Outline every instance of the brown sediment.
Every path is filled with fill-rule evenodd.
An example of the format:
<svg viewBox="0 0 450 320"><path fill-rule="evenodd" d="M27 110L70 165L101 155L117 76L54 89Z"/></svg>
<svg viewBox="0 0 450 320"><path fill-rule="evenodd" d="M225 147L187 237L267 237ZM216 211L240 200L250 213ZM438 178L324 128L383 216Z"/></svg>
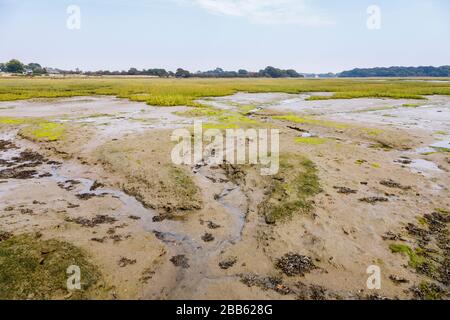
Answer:
<svg viewBox="0 0 450 320"><path fill-rule="evenodd" d="M262 110L251 117L281 129L282 166L278 176L262 177L257 166L239 166L226 163L219 166L173 166L170 157L172 131L148 128L125 136L96 136L98 125L68 126L68 139L31 143L17 137L10 140L0 139L0 152L16 152L14 157L2 158L0 170L2 201L0 212L0 244L19 232L39 230L46 239L58 238L85 249L105 277L109 290L107 298L169 299L173 298L250 299L324 299L445 298L448 281L448 201L448 156L442 153L426 155L415 153L414 148L427 145L432 138L427 132L399 127L388 128L379 124L345 121L350 127L333 127L333 123L314 122L301 124L273 120L270 111ZM380 265L386 275L382 290L375 296L364 287L369 265ZM438 172L412 172L410 166L417 158L432 161L442 169ZM304 130L326 139L319 145L293 143ZM392 253L390 244L408 246L412 251L400 246L406 254ZM13 176L34 178L20 181ZM326 113L318 118L327 121Z"/></svg>

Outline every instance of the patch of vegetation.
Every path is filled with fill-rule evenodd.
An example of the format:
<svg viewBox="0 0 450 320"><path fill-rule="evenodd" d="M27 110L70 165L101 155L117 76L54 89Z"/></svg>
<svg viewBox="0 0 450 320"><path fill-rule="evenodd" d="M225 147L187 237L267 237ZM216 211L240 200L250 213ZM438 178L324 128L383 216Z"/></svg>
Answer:
<svg viewBox="0 0 450 320"><path fill-rule="evenodd" d="M70 297L72 299L86 299L100 296L105 292L100 272L87 258L85 253L80 249L68 243L55 240L42 240L32 235L19 235L0 242L0 299L61 299ZM81 268L81 290L67 291L67 267L75 265Z"/></svg>
<svg viewBox="0 0 450 320"><path fill-rule="evenodd" d="M421 106L421 104L404 104L401 106L405 107L410 108L416 108Z"/></svg>
<svg viewBox="0 0 450 320"><path fill-rule="evenodd" d="M316 145L320 145L325 143L329 140L328 139L316 137L297 137L296 139L295 137L295 142L301 144Z"/></svg>
<svg viewBox="0 0 450 320"><path fill-rule="evenodd" d="M91 114L78 117L76 118L79 119L87 119L96 118L109 117L113 116L111 114L101 113L94 113L96 114Z"/></svg>
<svg viewBox="0 0 450 320"><path fill-rule="evenodd" d="M373 112L377 111L390 110L395 108L397 107L391 106L383 106L381 107L373 107L361 110L355 111L355 113Z"/></svg>
<svg viewBox="0 0 450 320"><path fill-rule="evenodd" d="M214 119L217 122L212 122L203 124L203 130L214 129L218 129L223 130L228 129L232 129L249 128L249 127L253 128L263 125L258 121L250 118L235 112L223 114Z"/></svg>
<svg viewBox="0 0 450 320"><path fill-rule="evenodd" d="M239 112L244 115L247 115L251 113L251 111L256 110L258 106L255 104L251 104L249 105L242 105L238 106Z"/></svg>
<svg viewBox="0 0 450 320"><path fill-rule="evenodd" d="M0 124L11 125L20 125L28 123L33 121L33 120L25 118L18 118L4 117L0 117Z"/></svg>
<svg viewBox="0 0 450 320"><path fill-rule="evenodd" d="M52 122L42 118L22 118L4 117L0 117L0 124L18 126L22 126L22 127L19 133L22 136L28 139L35 141L53 141L60 140L63 136L65 132L65 126L60 123Z"/></svg>
<svg viewBox="0 0 450 320"><path fill-rule="evenodd" d="M215 117L223 115L224 111L207 107L199 107L197 108L192 108L186 111L179 112L175 112L174 114L185 117Z"/></svg>
<svg viewBox="0 0 450 320"><path fill-rule="evenodd" d="M297 213L310 214L313 208L313 204L311 198L322 191L317 173L317 168L313 162L301 156L291 154L282 156L280 160L280 169L278 174L272 178L270 186L265 199L261 206L263 212L267 223L272 224L276 222L290 218L293 214Z"/></svg>
<svg viewBox="0 0 450 320"><path fill-rule="evenodd" d="M199 189L190 176L187 175L183 170L178 167L171 165L168 170L170 175L173 180L171 187L181 200L180 199L179 208L188 208L193 206L193 204L197 203L200 197L199 193ZM200 204L197 204L197 209L200 209Z"/></svg>
<svg viewBox="0 0 450 320"><path fill-rule="evenodd" d="M440 208L436 208L435 211L445 216L449 216L450 215L450 211Z"/></svg>
<svg viewBox="0 0 450 320"><path fill-rule="evenodd" d="M383 93L375 90L373 91L354 91L338 92L333 95L329 96L312 96L307 99L309 101L325 100L336 99L346 99L367 98L381 98L404 99L426 99L422 96L417 94L405 92L399 93L394 92L388 93Z"/></svg>
<svg viewBox="0 0 450 320"><path fill-rule="evenodd" d="M385 131L381 129L371 128L362 128L363 132L367 133L369 135L374 136L382 134Z"/></svg>
<svg viewBox="0 0 450 320"><path fill-rule="evenodd" d="M276 92L296 94L307 92L334 92L332 96L313 96L309 100L340 99L346 99L366 97L385 98L401 98L424 99L424 95L450 95L450 83L414 82L409 82L398 80L388 80L381 83L368 80L328 79L318 80L296 79L158 79L90 78L86 79L68 78L64 79L22 78L2 78L0 82L0 101L21 100L35 98L51 98L98 95L111 95L136 101L145 102L150 105L165 106L201 106L196 100L207 97L217 97L231 95L238 92L263 93Z"/></svg>
<svg viewBox="0 0 450 320"><path fill-rule="evenodd" d="M416 298L423 300L440 300L444 299L445 291L437 285L436 284L423 281L423 282L420 283L418 287L414 288L413 287L413 292Z"/></svg>
<svg viewBox="0 0 450 320"><path fill-rule="evenodd" d="M291 115L275 116L272 118L275 120L287 121L300 124L306 124L332 128L337 129L343 129L350 128L351 126L347 124L331 121L322 120L306 117L302 117L292 114Z"/></svg>
<svg viewBox="0 0 450 320"><path fill-rule="evenodd" d="M187 167L173 165L170 155L173 144L170 140L170 131L163 134L148 133L138 138L132 137L108 143L97 149L94 155L98 160L108 171L117 176L120 181L120 187L128 194L133 196L145 206L156 210L162 214L176 214L201 209L202 203L200 191L194 181L190 171Z"/></svg>
<svg viewBox="0 0 450 320"><path fill-rule="evenodd" d="M450 148L440 147L431 147L434 149L439 153L450 153Z"/></svg>
<svg viewBox="0 0 450 320"><path fill-rule="evenodd" d="M427 262L425 257L422 256L422 250L418 249L413 250L413 249L406 245L400 244L390 244L390 249L392 253L401 253L406 254L409 258L409 265L414 268L417 269L421 267Z"/></svg>
<svg viewBox="0 0 450 320"><path fill-rule="evenodd" d="M390 144L393 142L379 139L375 139L375 141L376 143L370 146L370 148L375 149L380 149L386 151L390 151L395 148Z"/></svg>
<svg viewBox="0 0 450 320"><path fill-rule="evenodd" d="M147 118L137 117L135 118L130 118L129 120L134 122L145 123L156 123L160 120L156 118Z"/></svg>
<svg viewBox="0 0 450 320"><path fill-rule="evenodd" d="M56 141L62 139L65 132L65 128L63 124L59 123L51 122L43 122L39 123L35 123L25 127L20 130L20 135L31 140L36 141Z"/></svg>

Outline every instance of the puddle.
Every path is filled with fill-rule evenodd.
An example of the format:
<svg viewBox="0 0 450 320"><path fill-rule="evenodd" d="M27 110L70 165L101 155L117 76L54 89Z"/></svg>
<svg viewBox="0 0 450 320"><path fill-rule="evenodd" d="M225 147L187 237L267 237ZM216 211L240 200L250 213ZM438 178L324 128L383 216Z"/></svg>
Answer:
<svg viewBox="0 0 450 320"><path fill-rule="evenodd" d="M238 93L231 96L209 99L201 102L222 109L234 109L246 105L255 105L254 113L264 108L276 111L300 113L306 115L312 115L324 120L351 122L363 124L427 131L436 140L426 146L404 154L410 156L450 150L450 134L445 134L450 132L450 97L437 95L427 96L427 100L389 99L372 98L340 99L308 101L309 97L317 95L329 95L333 93L304 93L300 94L266 93L261 94L245 93ZM427 176L437 174L442 172L434 162L419 159L413 161L408 167L414 172L420 172ZM308 132L302 132L298 135L306 138L315 136Z"/></svg>
<svg viewBox="0 0 450 320"><path fill-rule="evenodd" d="M440 141L434 143L429 147L439 150L446 150L450 151L450 136L448 136L446 137Z"/></svg>
<svg viewBox="0 0 450 320"><path fill-rule="evenodd" d="M87 150L91 150L105 142L114 139L118 139L128 134L138 133L151 129L174 129L184 127L193 123L192 119L179 116L173 113L189 110L187 107L155 107L139 102L133 102L126 99L121 99L109 96L101 96L97 97L78 97L58 99L40 99L6 102L0 102L0 117L36 117L45 118L56 122L67 123L86 124L96 128L96 134L95 138L85 146Z"/></svg>
<svg viewBox="0 0 450 320"><path fill-rule="evenodd" d="M288 94L280 93L238 93L234 95L225 97L213 98L206 100L200 100L200 102L222 109L235 109L239 106L254 105L259 109L267 109L286 112L299 112L307 114L322 115L328 115L341 113L362 111L369 108L382 107L401 106L408 103L417 103L417 100L409 100L358 98L360 99L339 99L310 101L306 100L312 96L330 96L334 93L320 92L315 93Z"/></svg>
<svg viewBox="0 0 450 320"><path fill-rule="evenodd" d="M442 170L433 162L427 160L421 159L414 159L409 165L413 172L417 173L432 172L441 172Z"/></svg>

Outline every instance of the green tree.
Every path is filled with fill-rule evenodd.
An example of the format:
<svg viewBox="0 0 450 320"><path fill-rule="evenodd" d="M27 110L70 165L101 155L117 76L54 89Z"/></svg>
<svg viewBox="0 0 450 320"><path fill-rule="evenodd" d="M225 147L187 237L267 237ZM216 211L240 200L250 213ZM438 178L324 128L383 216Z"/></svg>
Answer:
<svg viewBox="0 0 450 320"><path fill-rule="evenodd" d="M179 78L189 78L191 75L192 74L188 71L181 68L178 68L175 74L176 77Z"/></svg>
<svg viewBox="0 0 450 320"><path fill-rule="evenodd" d="M24 70L24 66L20 61L16 59L13 59L6 63L6 71L12 73L22 73Z"/></svg>
<svg viewBox="0 0 450 320"><path fill-rule="evenodd" d="M297 78L302 76L296 71L292 69L288 69L287 71L286 69L286 73L288 77Z"/></svg>
<svg viewBox="0 0 450 320"><path fill-rule="evenodd" d="M248 71L244 69L240 69L239 71L238 69L238 74L241 76L248 76Z"/></svg>
<svg viewBox="0 0 450 320"><path fill-rule="evenodd" d="M47 73L46 71L40 64L36 63L29 63L26 67L32 70L33 74L35 75L39 75Z"/></svg>
<svg viewBox="0 0 450 320"><path fill-rule="evenodd" d="M128 72L128 75L138 75L139 73L139 71L135 68L130 68Z"/></svg>

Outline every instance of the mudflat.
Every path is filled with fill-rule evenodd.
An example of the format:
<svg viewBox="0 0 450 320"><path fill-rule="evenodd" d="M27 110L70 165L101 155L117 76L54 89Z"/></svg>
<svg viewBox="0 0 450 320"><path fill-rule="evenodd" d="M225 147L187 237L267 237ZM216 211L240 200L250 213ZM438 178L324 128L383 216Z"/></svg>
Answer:
<svg viewBox="0 0 450 320"><path fill-rule="evenodd" d="M333 93L252 93L238 92L218 97L199 97L192 106L150 106L146 103L108 96L85 96L0 102L0 257L22 243L36 249L36 254L27 258L42 266L53 261L42 247L51 245L55 254L71 246L76 254L65 258L63 265L78 263L90 276L85 295L89 298L130 299L340 299L382 298L420 299L449 297L449 281L450 155L450 96L429 94L425 99L385 98L328 99ZM257 165L211 164L204 160L191 166L173 164L170 157L174 142L170 139L173 129L190 127L200 119L210 128L275 128L280 130L280 170L275 176L260 176ZM374 265L380 267L383 287L375 292L367 288L367 268ZM10 291L22 285L19 278L0 293L0 297L15 298ZM48 292L47 298L80 298L60 287L57 297Z"/></svg>

